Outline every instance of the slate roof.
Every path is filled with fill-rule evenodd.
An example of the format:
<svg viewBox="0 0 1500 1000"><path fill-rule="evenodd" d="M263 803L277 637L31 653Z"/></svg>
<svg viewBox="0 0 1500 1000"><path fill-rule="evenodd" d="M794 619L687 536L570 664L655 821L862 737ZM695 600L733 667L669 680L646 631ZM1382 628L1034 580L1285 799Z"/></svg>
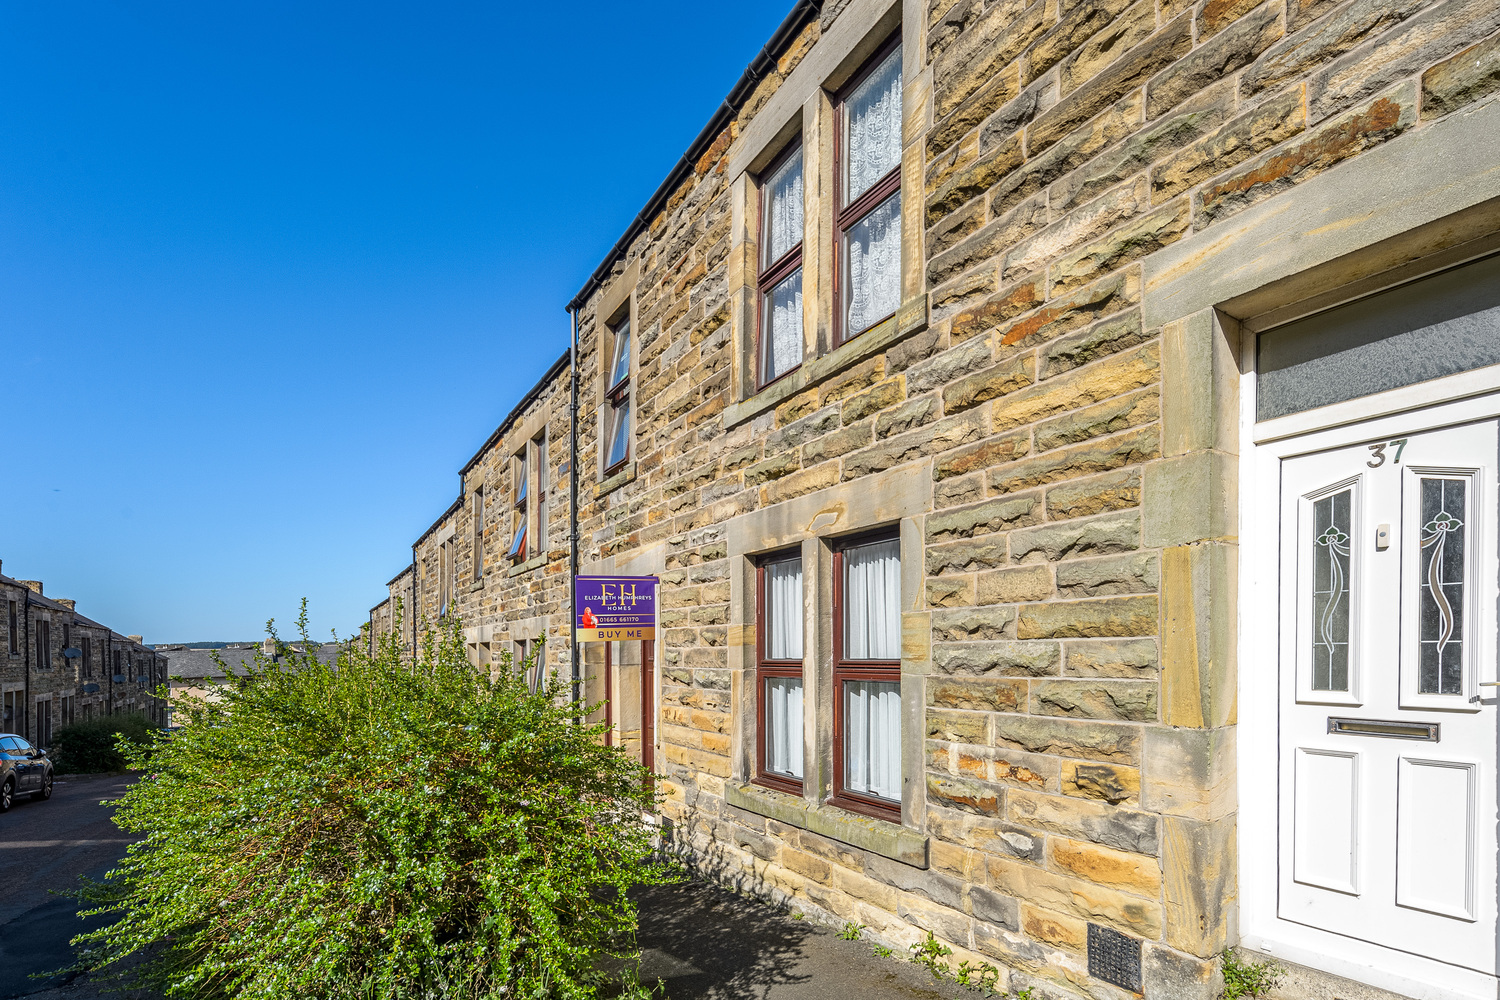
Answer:
<svg viewBox="0 0 1500 1000"><path fill-rule="evenodd" d="M262 647L260 643L248 644L232 644L217 650L157 647L156 653L168 660L166 672L170 679L181 677L185 680L222 679L226 672L214 659L213 655L216 651L231 671L237 674L245 673L248 664L253 663L256 652ZM316 654L321 661L332 662L344 646L337 643L317 644ZM303 647L301 643L293 643L291 647L300 651Z"/></svg>

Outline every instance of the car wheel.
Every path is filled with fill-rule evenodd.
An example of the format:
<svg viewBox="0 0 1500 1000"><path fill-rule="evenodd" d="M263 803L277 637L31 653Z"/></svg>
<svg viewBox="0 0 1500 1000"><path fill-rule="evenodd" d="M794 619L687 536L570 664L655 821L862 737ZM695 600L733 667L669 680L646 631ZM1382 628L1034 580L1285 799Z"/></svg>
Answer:
<svg viewBox="0 0 1500 1000"><path fill-rule="evenodd" d="M33 799L39 801L50 799L53 792L53 775L49 772L44 775L40 789L33 793Z"/></svg>
<svg viewBox="0 0 1500 1000"><path fill-rule="evenodd" d="M14 782L13 778L7 777L0 785L0 812L8 811L12 806L14 798Z"/></svg>

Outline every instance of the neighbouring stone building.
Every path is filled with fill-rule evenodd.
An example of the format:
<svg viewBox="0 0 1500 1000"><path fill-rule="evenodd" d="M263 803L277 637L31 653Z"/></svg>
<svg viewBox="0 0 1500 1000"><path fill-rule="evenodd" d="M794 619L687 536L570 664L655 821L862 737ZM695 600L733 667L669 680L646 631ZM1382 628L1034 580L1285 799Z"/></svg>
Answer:
<svg viewBox="0 0 1500 1000"><path fill-rule="evenodd" d="M387 588L415 621L460 614L481 663L530 636L566 636L569 572L659 576L662 608L654 642L586 646L578 666L586 698L605 700L622 742L656 768L669 835L748 887L903 948L928 934L1043 997L1213 998L1225 947L1288 964L1283 996L1497 996L1496 609L1500 575L1500 6L1489 0L801 0L573 302L577 359L556 364L462 472L460 497L413 547L411 563ZM550 487L545 518L519 497L518 470ZM547 536L535 553L512 546L522 525ZM395 628L394 607L379 605L371 631ZM563 643L548 664L572 669Z"/></svg>
<svg viewBox="0 0 1500 1000"><path fill-rule="evenodd" d="M168 723L167 705L155 692L166 680L166 660L142 642L142 636L123 636L77 612L74 600L45 597L41 581L16 580L0 574L0 714L0 730L22 736L39 746L48 747L53 731L60 726L118 712L143 712L160 726Z"/></svg>

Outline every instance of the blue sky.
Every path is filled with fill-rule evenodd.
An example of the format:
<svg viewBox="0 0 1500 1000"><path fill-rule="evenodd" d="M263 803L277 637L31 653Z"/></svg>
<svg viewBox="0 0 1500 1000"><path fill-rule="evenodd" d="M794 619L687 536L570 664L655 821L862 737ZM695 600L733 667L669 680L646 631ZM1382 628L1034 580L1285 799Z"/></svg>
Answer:
<svg viewBox="0 0 1500 1000"><path fill-rule="evenodd" d="M306 595L319 633L354 631L408 556L410 543L456 495L458 469L568 342L565 305L641 207L790 8L790 0L727 3L405 4L0 1L0 504L0 556L6 576L44 580L47 594L78 599L79 611L149 642L256 639L268 617L288 624Z"/></svg>

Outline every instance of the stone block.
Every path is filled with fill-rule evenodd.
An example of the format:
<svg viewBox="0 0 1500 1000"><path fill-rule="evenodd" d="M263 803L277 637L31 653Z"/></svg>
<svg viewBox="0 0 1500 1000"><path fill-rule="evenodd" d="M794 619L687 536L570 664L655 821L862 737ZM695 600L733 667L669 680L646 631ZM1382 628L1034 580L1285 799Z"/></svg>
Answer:
<svg viewBox="0 0 1500 1000"><path fill-rule="evenodd" d="M1015 712L1024 710L1027 696L1027 682L1023 680L999 678L963 679L948 679L930 678L927 684L927 703L929 707L988 712Z"/></svg>
<svg viewBox="0 0 1500 1000"><path fill-rule="evenodd" d="M756 486L792 473L801 468L800 459L796 449L775 455L768 459L750 466L744 471L744 482L746 486Z"/></svg>
<svg viewBox="0 0 1500 1000"><path fill-rule="evenodd" d="M940 458L933 466L933 479L939 481L1013 462L1031 451L1031 433L1025 429L1008 433L992 435Z"/></svg>
<svg viewBox="0 0 1500 1000"><path fill-rule="evenodd" d="M906 376L908 392L913 395L939 389L968 374L982 370L993 363L992 347L987 339L970 341L951 347L908 369Z"/></svg>
<svg viewBox="0 0 1500 1000"><path fill-rule="evenodd" d="M942 840L965 845L979 851L983 855L1001 855L1039 863L1044 856L1045 838L1035 831L983 815L942 808L936 808L929 811L928 817L931 833ZM984 874L982 870L974 873L973 881L983 881Z"/></svg>
<svg viewBox="0 0 1500 1000"><path fill-rule="evenodd" d="M1192 220L1192 207L1186 199L1171 202L1152 212L1120 226L1095 242L1055 260L1049 269L1054 295L1082 286L1175 242L1188 234Z"/></svg>
<svg viewBox="0 0 1500 1000"><path fill-rule="evenodd" d="M1270 100L1256 106L1210 134L1184 147L1181 151L1153 167L1151 171L1152 199L1157 202L1164 201L1219 173L1300 133L1306 127L1305 84L1298 84Z"/></svg>
<svg viewBox="0 0 1500 1000"><path fill-rule="evenodd" d="M928 737L953 742L986 745L991 742L989 732L990 715L984 712L968 711L952 711L930 707L925 714L925 730Z"/></svg>
<svg viewBox="0 0 1500 1000"><path fill-rule="evenodd" d="M1162 914L1159 902L1131 895L1081 879L1048 872L1025 863L997 857L990 859L988 865L991 885L1000 892L1020 898L1037 905L1086 920L1107 925L1136 936L1155 939L1161 935Z"/></svg>
<svg viewBox="0 0 1500 1000"><path fill-rule="evenodd" d="M1165 944L1203 959L1212 959L1230 943L1231 923L1237 906L1236 847L1236 824L1232 816L1209 822L1167 815L1162 822L1162 863L1166 878L1162 894L1165 916Z"/></svg>
<svg viewBox="0 0 1500 1000"><path fill-rule="evenodd" d="M971 575L928 578L925 582L925 597L928 606L934 608L957 608L975 605L975 578Z"/></svg>
<svg viewBox="0 0 1500 1000"><path fill-rule="evenodd" d="M1011 557L1017 561L1033 561L1044 560L1049 563L1121 552L1132 552L1140 547L1140 516L1135 510L1105 514L1097 517L1016 530L1010 533Z"/></svg>
<svg viewBox="0 0 1500 1000"><path fill-rule="evenodd" d="M1159 847L1159 818L1152 813L1075 797L1043 794L1014 788L1007 795L1006 818L1019 825L1088 841L1143 855L1157 855Z"/></svg>
<svg viewBox="0 0 1500 1000"><path fill-rule="evenodd" d="M1140 278L1138 269L1132 268L1103 279L1093 285L1065 295L1055 295L1049 300L1040 295L1034 304L1042 306L1028 312L1011 314L1018 317L998 325L999 347L1024 347L1049 341L1057 337L1138 305L1140 301Z"/></svg>
<svg viewBox="0 0 1500 1000"><path fill-rule="evenodd" d="M1142 524L1143 544L1153 549L1235 537L1238 529L1237 504L1237 463L1234 456L1212 451L1199 451L1149 464L1146 468L1142 492Z"/></svg>
<svg viewBox="0 0 1500 1000"><path fill-rule="evenodd" d="M971 339L1043 304L1046 300L1045 278L1038 277L1005 286L980 304L955 314L949 324L950 339L956 344Z"/></svg>
<svg viewBox="0 0 1500 1000"><path fill-rule="evenodd" d="M1143 752L1144 766L1143 807L1167 815L1183 816L1208 823L1234 813L1236 797L1235 766L1235 729L1177 729L1150 726L1145 732Z"/></svg>
<svg viewBox="0 0 1500 1000"><path fill-rule="evenodd" d="M1074 479L1148 461L1159 454L1158 432L1154 427L1147 427L1017 461L988 473L988 488L991 494L1009 494L1067 479Z"/></svg>
<svg viewBox="0 0 1500 1000"><path fill-rule="evenodd" d="M839 430L811 441L802 447L804 460L808 466L814 466L833 459L870 444L873 438L873 426L869 421L846 426ZM900 399L898 386L896 398Z"/></svg>
<svg viewBox="0 0 1500 1000"><path fill-rule="evenodd" d="M1125 396L1112 399L1047 420L1033 429L1036 451L1046 451L1082 442L1155 422L1160 416L1160 392L1153 387Z"/></svg>
<svg viewBox="0 0 1500 1000"><path fill-rule="evenodd" d="M872 414L901 402L904 398L904 388L900 376L886 379L845 399L841 409L841 420L846 426L864 420Z"/></svg>
<svg viewBox="0 0 1500 1000"><path fill-rule="evenodd" d="M1114 17L1096 33L1082 42L1061 64L1059 77L1062 94L1067 95L1091 80L1118 57L1149 37L1156 28L1157 13L1154 0L1141 0Z"/></svg>
<svg viewBox="0 0 1500 1000"><path fill-rule="evenodd" d="M840 867L833 869L832 883L834 888L855 900L869 904L885 911L894 913L897 905L897 893L890 885L875 881L864 874Z"/></svg>
<svg viewBox="0 0 1500 1000"><path fill-rule="evenodd" d="M1056 572L1058 592L1063 597L1077 598L1123 594L1155 593L1159 584L1159 561L1156 553L1131 552L1126 554L1094 559L1072 560L1058 565ZM1015 542L1012 538L1012 555L1015 556Z"/></svg>
<svg viewBox="0 0 1500 1000"><path fill-rule="evenodd" d="M1347 159L1403 133L1417 121L1417 84L1409 80L1367 104L1333 119L1306 133L1298 143L1266 155L1199 190L1194 196L1199 229L1220 220L1332 168Z"/></svg>
<svg viewBox="0 0 1500 1000"><path fill-rule="evenodd" d="M934 116L941 119L981 89L996 71L1010 63L1055 21L1055 15L1042 0L1034 0L1032 4L1003 3L990 6L953 44L934 60Z"/></svg>
<svg viewBox="0 0 1500 1000"><path fill-rule="evenodd" d="M1463 49L1455 55L1433 66L1422 74L1422 91L1421 112L1423 120L1439 117L1472 103L1500 89L1500 36L1496 36Z"/></svg>
<svg viewBox="0 0 1500 1000"><path fill-rule="evenodd" d="M1355 0L1340 6L1316 24L1292 34L1273 45L1241 77L1241 91L1248 96L1301 76L1318 67L1327 66L1365 40L1399 24L1430 5L1428 0Z"/></svg>
<svg viewBox="0 0 1500 1000"><path fill-rule="evenodd" d="M1023 605L1018 612L1016 634L1019 639L1078 638L1156 635L1159 627L1158 598L1153 595L1042 603Z"/></svg>
<svg viewBox="0 0 1500 1000"><path fill-rule="evenodd" d="M983 886L975 885L969 888L970 911L976 919L1012 931L1020 931L1020 904L1015 898L998 893Z"/></svg>
<svg viewBox="0 0 1500 1000"><path fill-rule="evenodd" d="M963 912L944 906L928 902L921 898L910 894L904 894L898 897L897 915L909 923L934 934L941 940L961 944L966 943L970 938L970 917Z"/></svg>
<svg viewBox="0 0 1500 1000"><path fill-rule="evenodd" d="M977 127L990 115L1015 100L1021 90L1020 67L1018 61L993 74L970 98L957 106L943 119L934 123L927 136L927 149L932 152L946 150L961 138L972 137L977 148Z"/></svg>
<svg viewBox="0 0 1500 1000"><path fill-rule="evenodd" d="M1079 877L1095 883L1155 898L1162 890L1162 871L1155 857L1120 851L1096 844L1057 837L1048 838L1046 855L1048 867L1063 874Z"/></svg>
<svg viewBox="0 0 1500 1000"><path fill-rule="evenodd" d="M1162 589L1161 676L1164 722L1171 726L1211 728L1234 724L1236 718L1237 684L1237 548L1229 544L1204 543L1165 549L1162 554Z"/></svg>
<svg viewBox="0 0 1500 1000"><path fill-rule="evenodd" d="M997 214L991 221L950 249L934 253L928 258L927 271L929 282L935 285L956 277L976 266L989 262L998 263L999 259L1016 244L1050 223L1045 195L1021 202L1006 212ZM1005 306L997 305L991 312L989 322L973 326L957 339L963 340L1009 317ZM1033 306L1042 300L1045 289L1031 282L1016 285L1031 291L1021 293L1020 303L1028 293L1035 298Z"/></svg>
<svg viewBox="0 0 1500 1000"><path fill-rule="evenodd" d="M1250 64L1264 51L1283 36L1281 0L1270 0L1237 20L1220 33L1206 41L1202 39L1193 51L1151 80L1147 87L1147 117L1154 119L1177 105L1190 95L1228 77L1241 68Z"/></svg>
<svg viewBox="0 0 1500 1000"><path fill-rule="evenodd" d="M1040 497L1034 494L991 500L983 503L928 515L925 520L926 539L930 542L943 542L990 534L1033 523L1039 519Z"/></svg>
<svg viewBox="0 0 1500 1000"><path fill-rule="evenodd" d="M1039 38L1028 54L1028 65L1031 80L1041 75L1092 39L1111 28L1113 23L1130 5L1128 0L1086 0L1086 2L1071 4L1055 25Z"/></svg>
<svg viewBox="0 0 1500 1000"><path fill-rule="evenodd" d="M1081 369L1060 374L1039 385L1019 391L992 406L992 423L997 430L1028 424L1051 417L1066 415L1095 403L1108 402L1155 383L1160 378L1159 348L1153 344L1117 354ZM1133 311L1122 316L1096 323L1109 337L1139 327L1138 315Z"/></svg>
<svg viewBox="0 0 1500 1000"><path fill-rule="evenodd" d="M1162 332L1162 430L1164 455L1178 455L1211 448L1231 455L1239 453L1239 373L1237 337L1226 332L1221 326L1214 310L1205 310L1178 322L1165 325Z"/></svg>
<svg viewBox="0 0 1500 1000"><path fill-rule="evenodd" d="M905 403L892 410L880 414L875 420L875 436L882 439L894 435L898 435L923 426L935 420L941 412L937 396L928 395Z"/></svg>
<svg viewBox="0 0 1500 1000"><path fill-rule="evenodd" d="M933 226L954 210L985 193L1001 177L1025 162L1019 133L1009 142L988 150L981 150L975 161L962 169L957 170L926 199L925 225Z"/></svg>
<svg viewBox="0 0 1500 1000"><path fill-rule="evenodd" d="M1063 794L1099 800L1113 805L1123 803L1138 803L1140 791L1140 773L1138 768L1112 764L1069 760L1061 763L1060 788Z"/></svg>
<svg viewBox="0 0 1500 1000"><path fill-rule="evenodd" d="M1028 355L1020 355L952 383L942 393L944 413L955 413L993 400L1035 383L1035 357Z"/></svg>
<svg viewBox="0 0 1500 1000"><path fill-rule="evenodd" d="M1016 747L1029 752L1128 764L1138 764L1141 754L1141 732L1139 727L1116 723L1008 715L993 716L994 742L999 747Z"/></svg>
<svg viewBox="0 0 1500 1000"><path fill-rule="evenodd" d="M951 644L934 644L933 663L936 672L953 675L1041 676L1057 674L1060 666L1060 647L1057 643L1004 641L986 641Z"/></svg>
<svg viewBox="0 0 1500 1000"><path fill-rule="evenodd" d="M963 883L945 874L929 869L921 869L879 856L870 856L865 859L864 872L867 878L954 910L963 910Z"/></svg>
<svg viewBox="0 0 1500 1000"><path fill-rule="evenodd" d="M1010 635L1015 616L1014 608L998 607L985 607L956 610L936 610L932 615L933 642L952 643L979 640L992 640L1005 639ZM1051 648L1051 655L1055 657L1058 650Z"/></svg>
<svg viewBox="0 0 1500 1000"><path fill-rule="evenodd" d="M929 802L949 808L986 815L997 815L1003 808L1005 789L976 780L939 775L930 772L925 776Z"/></svg>
<svg viewBox="0 0 1500 1000"><path fill-rule="evenodd" d="M1082 953L1087 949L1087 922L1078 918L1048 910L1026 903L1020 907L1020 928L1027 936L1050 945Z"/></svg>
<svg viewBox="0 0 1500 1000"><path fill-rule="evenodd" d="M1179 17L1113 61L1102 71L1037 118L1027 129L1028 153L1036 156L1071 133L1079 126L1177 60L1192 48L1191 15Z"/></svg>
<svg viewBox="0 0 1500 1000"><path fill-rule="evenodd" d="M1148 941L1143 944L1142 965L1143 996L1152 1000L1217 1000L1222 994L1222 979L1217 961L1200 959L1174 951L1157 943Z"/></svg>
<svg viewBox="0 0 1500 1000"><path fill-rule="evenodd" d="M946 573L961 573L1004 566L1007 562L1007 548L1003 537L997 538L987 537L975 540L964 540L938 545L929 545L926 552L927 561L926 573L934 576Z"/></svg>
<svg viewBox="0 0 1500 1000"><path fill-rule="evenodd" d="M1046 492L1045 503L1048 517L1052 520L1086 517L1111 511L1139 507L1141 500L1142 475L1139 469L1131 468L1054 486Z"/></svg>
<svg viewBox="0 0 1500 1000"><path fill-rule="evenodd" d="M1053 595L1052 570L1048 565L1033 565L978 573L976 579L976 603L986 605L1045 600Z"/></svg>
<svg viewBox="0 0 1500 1000"><path fill-rule="evenodd" d="M1040 681L1031 685L1031 713L1037 715L1104 720L1155 722L1157 717L1157 685L1155 681L1066 679Z"/></svg>
<svg viewBox="0 0 1500 1000"><path fill-rule="evenodd" d="M1156 677L1159 666L1159 656L1157 642L1151 639L1074 640L1065 644L1066 662L1062 673L1067 676L1096 677L1150 678Z"/></svg>
<svg viewBox="0 0 1500 1000"><path fill-rule="evenodd" d="M974 937L976 948L984 954L1002 963L1002 969L1011 968L1039 971L1054 966L1064 954L1022 934L982 922L976 922L974 926ZM1009 980L1013 986L1018 980L1013 975Z"/></svg>
<svg viewBox="0 0 1500 1000"><path fill-rule="evenodd" d="M1002 266L1002 280L1013 281L1044 270L1051 261L1085 243L1104 235L1118 225L1151 207L1149 188L1143 178L1137 177L1103 193L1096 199L1069 212L1040 232L1022 242L1007 253Z"/></svg>

